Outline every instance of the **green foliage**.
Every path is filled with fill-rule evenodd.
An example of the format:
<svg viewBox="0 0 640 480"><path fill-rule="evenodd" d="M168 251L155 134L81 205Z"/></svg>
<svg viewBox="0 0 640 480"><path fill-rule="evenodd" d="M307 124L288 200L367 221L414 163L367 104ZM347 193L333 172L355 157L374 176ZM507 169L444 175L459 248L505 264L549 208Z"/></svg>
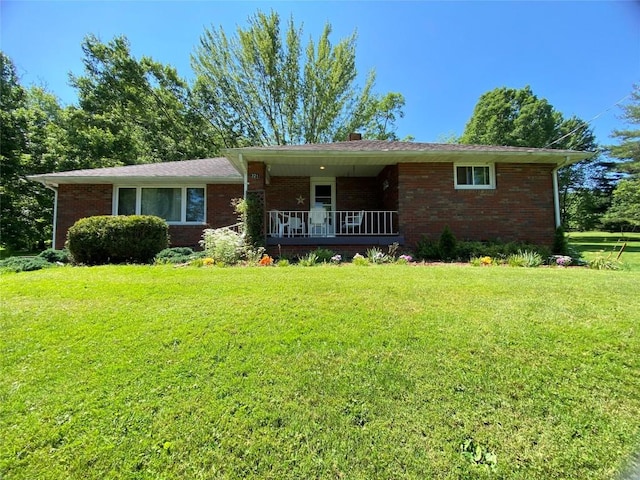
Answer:
<svg viewBox="0 0 640 480"><path fill-rule="evenodd" d="M431 240L425 236L423 236L416 245L415 249L415 253L416 259L426 261L440 260L441 258L440 250L439 250L437 242Z"/></svg>
<svg viewBox="0 0 640 480"><path fill-rule="evenodd" d="M298 264L301 266L305 267L309 267L317 265L319 263L319 259L316 253L315 252L311 252L307 254L299 257L298 260Z"/></svg>
<svg viewBox="0 0 640 480"><path fill-rule="evenodd" d="M448 261L454 260L456 256L456 249L457 241L454 235L450 229L448 225L446 225L439 239L438 245L438 249L443 260Z"/></svg>
<svg viewBox="0 0 640 480"><path fill-rule="evenodd" d="M187 263L196 258L201 258L204 254L204 252L194 252L190 247L173 247L164 249L155 256L154 262L157 264L182 264Z"/></svg>
<svg viewBox="0 0 640 480"><path fill-rule="evenodd" d="M623 114L623 119L628 123L637 127L620 130L614 130L611 136L620 140L619 145L609 146L608 149L609 155L621 161L614 165L614 169L630 176L636 180L640 175L640 127L640 91L640 84L634 84L630 96L630 100L627 104L622 106Z"/></svg>
<svg viewBox="0 0 640 480"><path fill-rule="evenodd" d="M533 268L538 267L544 263L543 257L538 253L533 251L526 250L522 251L519 251L515 254L510 255L507 259L507 264L512 267L520 267Z"/></svg>
<svg viewBox="0 0 640 480"><path fill-rule="evenodd" d="M366 250L366 257L369 262L373 264L381 264L391 262L392 258L384 253L382 250L376 247L374 247Z"/></svg>
<svg viewBox="0 0 640 480"><path fill-rule="evenodd" d="M486 448L473 439L469 438L464 441L460 446L460 450L463 457L476 465L480 465L488 467L491 469L495 469L497 464L497 458L496 454Z"/></svg>
<svg viewBox="0 0 640 480"><path fill-rule="evenodd" d="M604 256L600 255L588 261L588 265L590 269L601 270L617 270L621 269L623 264L620 262L611 258L611 255Z"/></svg>
<svg viewBox="0 0 640 480"><path fill-rule="evenodd" d="M70 260L69 252L66 250L46 249L37 256L51 263L69 263L71 259Z"/></svg>
<svg viewBox="0 0 640 480"><path fill-rule="evenodd" d="M552 250L552 254L559 255L564 255L567 253L568 245L568 241L563 228L560 226L555 229Z"/></svg>
<svg viewBox="0 0 640 480"><path fill-rule="evenodd" d="M168 226L165 220L152 216L137 216L97 216L80 219L69 229L66 246L75 263L90 265L113 263L150 263L157 254L168 246Z"/></svg>
<svg viewBox="0 0 640 480"><path fill-rule="evenodd" d="M38 270L56 265L48 261L45 258L39 257L11 257L0 261L0 272L25 272Z"/></svg>
<svg viewBox="0 0 640 480"><path fill-rule="evenodd" d="M624 180L620 181L613 193L613 198L611 206L602 220L605 228L611 231L632 230L640 227L640 178Z"/></svg>
<svg viewBox="0 0 640 480"><path fill-rule="evenodd" d="M217 229L205 229L202 236L200 243L206 256L213 259L216 264L230 265L234 265L238 263L243 255L245 244L242 236L238 233L228 228L219 228Z"/></svg>
<svg viewBox="0 0 640 480"><path fill-rule="evenodd" d="M317 258L318 262L323 263L330 263L332 258L335 254L336 253L331 250L326 248L318 248L313 252Z"/></svg>
<svg viewBox="0 0 640 480"><path fill-rule="evenodd" d="M249 245L256 247L264 247L265 242L264 227L264 198L262 194L257 192L247 192L245 199L236 199L232 200L232 204L239 215L240 219L244 226L245 242Z"/></svg>
<svg viewBox="0 0 640 480"><path fill-rule="evenodd" d="M235 36L228 36L221 27L206 29L192 58L192 67L197 76L194 88L195 98L208 121L225 137L228 147L241 144L262 145L278 145L327 142L346 139L348 133L363 130L368 138L395 139L395 121L403 116L404 99L400 93L390 93L380 97L372 93L375 75L372 71L366 78L364 88L356 86L357 72L355 65L356 34L352 35L332 46L330 39L332 27L327 23L317 41L311 39L303 46L303 28L295 25L292 18L283 27L277 12L267 14L259 11L248 19L246 28L238 27Z"/></svg>
<svg viewBox="0 0 640 480"><path fill-rule="evenodd" d="M284 258L280 258L276 263L276 266L281 267L286 267L290 266L290 263L288 259Z"/></svg>
<svg viewBox="0 0 640 480"><path fill-rule="evenodd" d="M352 259L352 263L357 266L369 266L370 264L368 258L363 256L358 253L356 253Z"/></svg>
<svg viewBox="0 0 640 480"><path fill-rule="evenodd" d="M455 245L455 252L451 258L458 261L466 262L488 256L496 260L502 259L505 260L509 256L525 250L534 251L538 253L542 258L546 258L551 255L551 251L548 247L535 245L524 242L506 242L506 243L495 241L482 242L478 241L457 241ZM441 261L446 260L441 251L438 243L423 237L416 246L415 253L416 259L426 261Z"/></svg>

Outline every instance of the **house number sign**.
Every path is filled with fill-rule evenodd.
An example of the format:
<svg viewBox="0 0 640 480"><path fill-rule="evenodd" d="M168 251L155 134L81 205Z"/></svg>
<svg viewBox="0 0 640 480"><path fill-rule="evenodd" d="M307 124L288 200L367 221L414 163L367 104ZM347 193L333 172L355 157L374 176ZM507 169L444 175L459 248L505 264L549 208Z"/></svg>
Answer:
<svg viewBox="0 0 640 480"><path fill-rule="evenodd" d="M260 178L260 175L257 173L252 173L250 176L251 179L256 180Z"/></svg>

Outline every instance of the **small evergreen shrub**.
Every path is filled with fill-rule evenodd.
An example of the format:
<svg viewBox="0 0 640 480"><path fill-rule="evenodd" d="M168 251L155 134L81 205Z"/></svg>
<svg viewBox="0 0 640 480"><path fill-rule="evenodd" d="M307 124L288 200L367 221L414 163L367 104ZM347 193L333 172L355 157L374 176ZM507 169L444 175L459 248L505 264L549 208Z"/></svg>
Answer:
<svg viewBox="0 0 640 480"><path fill-rule="evenodd" d="M74 262L89 265L95 265L113 263L151 263L155 256L168 246L168 226L165 220L154 216L133 216L97 216L80 219L69 229L67 239L67 247Z"/></svg>
<svg viewBox="0 0 640 480"><path fill-rule="evenodd" d="M457 241L455 237L448 226L445 227L440 237L438 245L441 257L444 260L450 261L456 259L456 247Z"/></svg>
<svg viewBox="0 0 640 480"><path fill-rule="evenodd" d="M436 243L424 236L418 241L415 250L415 255L418 260L428 261L433 260L440 260L441 258L439 249L437 243Z"/></svg>
<svg viewBox="0 0 640 480"><path fill-rule="evenodd" d="M37 256L38 257L11 257L0 261L0 271L9 272L22 272L33 271L54 266L54 264L41 257Z"/></svg>
<svg viewBox="0 0 640 480"><path fill-rule="evenodd" d="M45 250L38 255L39 258L42 258L48 262L53 263L62 263L64 264L69 263L70 259L69 256L69 252L66 250L58 250L50 248Z"/></svg>
<svg viewBox="0 0 640 480"><path fill-rule="evenodd" d="M565 234L564 230L562 226L558 226L555 231L554 235L554 239L551 253L555 255L566 255L568 248L568 241Z"/></svg>
<svg viewBox="0 0 640 480"><path fill-rule="evenodd" d="M156 264L178 264L189 263L190 261L203 256L205 252L194 252L190 247L171 247L163 250L156 255L154 260Z"/></svg>

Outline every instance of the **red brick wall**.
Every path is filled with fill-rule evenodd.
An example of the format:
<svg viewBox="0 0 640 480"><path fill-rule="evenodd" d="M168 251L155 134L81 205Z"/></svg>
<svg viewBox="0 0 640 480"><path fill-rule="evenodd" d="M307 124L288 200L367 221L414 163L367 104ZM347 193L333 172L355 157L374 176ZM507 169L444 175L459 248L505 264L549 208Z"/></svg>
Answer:
<svg viewBox="0 0 640 480"><path fill-rule="evenodd" d="M58 204L56 248L63 248L66 238L68 229L80 218L99 215L112 215L112 205L113 185L109 184L73 185L64 184L59 186L58 193ZM237 222L237 215L231 205L231 199L243 197L243 185L226 185L208 184L207 189L207 225L213 228L230 225ZM202 230L208 227L200 225L178 226L173 225L169 227L171 246L197 246L202 234Z"/></svg>
<svg viewBox="0 0 640 480"><path fill-rule="evenodd" d="M520 164L496 164L496 190L458 190L454 189L453 165L449 163L431 163L427 164L399 164L399 213L401 229L408 245L413 245L424 235L434 240L438 239L444 227L448 225L459 240L478 240L499 239L504 241L519 240L551 245L555 226L552 181L552 165Z"/></svg>
<svg viewBox="0 0 640 480"><path fill-rule="evenodd" d="M305 211L309 210L310 192L310 177L271 177L269 185L266 185L265 193L266 207L267 211L272 210L280 210ZM300 196L304 197L304 204L298 204L296 199Z"/></svg>
<svg viewBox="0 0 640 480"><path fill-rule="evenodd" d="M68 229L79 219L91 216L102 215L110 215L112 212L112 202L113 186L110 184L95 184L87 185L83 184L73 185L64 184L59 186L58 191L58 199L56 233L56 248L62 249L65 243Z"/></svg>
<svg viewBox="0 0 640 480"><path fill-rule="evenodd" d="M382 189L378 181L375 177L338 177L336 180L336 209L345 211L350 210L378 210L382 209L382 200L381 195Z"/></svg>

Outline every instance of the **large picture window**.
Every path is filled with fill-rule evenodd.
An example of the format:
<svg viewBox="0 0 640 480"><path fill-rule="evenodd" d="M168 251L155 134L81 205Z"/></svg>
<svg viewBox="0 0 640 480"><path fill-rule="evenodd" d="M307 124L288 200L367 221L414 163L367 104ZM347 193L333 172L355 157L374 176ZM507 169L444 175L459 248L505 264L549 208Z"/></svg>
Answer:
<svg viewBox="0 0 640 480"><path fill-rule="evenodd" d="M116 204L113 212L118 215L154 215L164 219L169 223L205 223L205 187L117 187Z"/></svg>
<svg viewBox="0 0 640 480"><path fill-rule="evenodd" d="M454 180L456 189L491 189L495 188L495 175L494 164L489 165L454 165Z"/></svg>

